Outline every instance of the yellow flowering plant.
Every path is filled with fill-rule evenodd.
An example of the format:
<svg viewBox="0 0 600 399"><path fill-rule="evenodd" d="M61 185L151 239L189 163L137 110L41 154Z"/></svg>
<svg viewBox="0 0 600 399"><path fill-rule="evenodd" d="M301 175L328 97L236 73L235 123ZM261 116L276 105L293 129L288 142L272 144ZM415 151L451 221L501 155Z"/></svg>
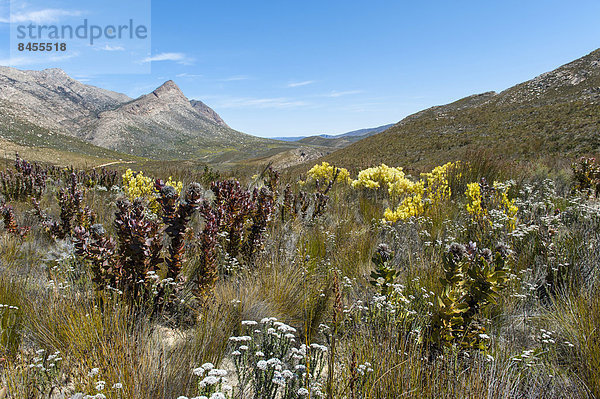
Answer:
<svg viewBox="0 0 600 399"><path fill-rule="evenodd" d="M157 213L160 207L157 201L157 194L155 190L155 180L152 178L144 175L142 171L136 172L128 168L122 176L123 183L122 186L124 192L128 198L132 201L137 198L143 198L148 202L148 206L153 212ZM169 177L165 185L174 187L179 195L183 188L183 184L181 181L177 181Z"/></svg>
<svg viewBox="0 0 600 399"><path fill-rule="evenodd" d="M385 188L389 190L392 184L406 180L405 175L401 168L388 167L387 165L382 164L379 166L365 169L359 172L356 180L352 181L351 185L355 189L361 188L374 189Z"/></svg>
<svg viewBox="0 0 600 399"><path fill-rule="evenodd" d="M414 182L403 176L389 184L389 194L391 199L402 199L395 211L389 208L384 212L384 220L394 223L400 220L404 220L414 216L419 216L439 208L451 195L451 190L448 176L451 170L459 164L450 162L440 166L438 166L428 173L422 173L420 181Z"/></svg>
<svg viewBox="0 0 600 399"><path fill-rule="evenodd" d="M413 216L418 216L424 213L425 206L424 197L424 185L422 181L415 183L411 183L410 190L404 193L408 193L400 203L398 207L394 210L387 208L384 213L384 220L394 223L400 220L405 220Z"/></svg>
<svg viewBox="0 0 600 399"><path fill-rule="evenodd" d="M429 198L431 199L433 203L438 203L445 199L449 199L452 193L449 182L449 173L459 165L459 161L455 162L449 162L441 166L437 166L430 172L421 174L422 179L424 179L426 183Z"/></svg>
<svg viewBox="0 0 600 399"><path fill-rule="evenodd" d="M339 168L329 164L328 162L322 162L321 164L317 164L312 167L308 172L308 179L314 181L318 183L318 185L327 186L331 185L336 182L345 183L350 183L351 179L348 170L344 168Z"/></svg>
<svg viewBox="0 0 600 399"><path fill-rule="evenodd" d="M470 215L476 218L480 217L484 214L484 210L482 207L482 203L481 188L479 183L467 183L467 189L465 193L468 201L466 205L466 208Z"/></svg>
<svg viewBox="0 0 600 399"><path fill-rule="evenodd" d="M494 212L502 214L508 228L511 232L516 226L516 217L518 210L514 199L509 199L508 192L512 184L511 182L502 183L495 180L491 188L484 180L480 183L468 183L465 194L467 198L466 210L475 222L492 226L494 223L490 214Z"/></svg>

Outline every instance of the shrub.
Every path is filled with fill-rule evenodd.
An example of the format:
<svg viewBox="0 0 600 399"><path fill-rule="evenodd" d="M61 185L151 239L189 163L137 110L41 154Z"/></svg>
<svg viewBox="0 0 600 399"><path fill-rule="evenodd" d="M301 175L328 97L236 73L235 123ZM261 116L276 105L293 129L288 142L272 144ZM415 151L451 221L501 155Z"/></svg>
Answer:
<svg viewBox="0 0 600 399"><path fill-rule="evenodd" d="M573 188L578 191L583 192L590 196L593 193L596 198L600 192L600 167L595 158L581 157L578 163L573 163L572 167L575 183Z"/></svg>
<svg viewBox="0 0 600 399"><path fill-rule="evenodd" d="M156 189L159 193L159 197L157 200L161 207L162 211L161 216L166 227L165 231L171 240L168 249L168 256L166 260L167 268L167 278L176 279L180 276L184 251L184 238L191 218L193 214L197 209L201 200L201 188L199 184L195 183L189 185L186 191L184 200L178 202L179 196L175 187L166 184L161 180L157 180L155 184Z"/></svg>
<svg viewBox="0 0 600 399"><path fill-rule="evenodd" d="M510 233L516 226L518 208L515 203L515 199L509 199L508 192L514 182L509 181L505 183L495 182L490 187L484 178L480 183L469 183L465 194L467 198L466 209L474 223L484 230L488 227L494 228L503 226L507 228Z"/></svg>
<svg viewBox="0 0 600 399"><path fill-rule="evenodd" d="M193 370L199 377L199 394L207 396L214 393L220 383L220 388L236 397L258 397L266 399L295 399L307 397L324 397L322 390L322 381L327 347L317 344L298 344L295 328L278 321L274 318L263 318L260 323L250 320L242 321L242 335L229 337L232 350L231 354L238 379L237 387L223 386L222 378L229 373L225 370L215 369L212 364L206 364Z"/></svg>
<svg viewBox="0 0 600 399"><path fill-rule="evenodd" d="M16 200L23 200L32 197L39 197L44 191L46 187L47 173L46 169L35 163L30 163L21 159L17 153L14 165L14 170L8 170L0 171L0 182L2 193L9 201Z"/></svg>
<svg viewBox="0 0 600 399"><path fill-rule="evenodd" d="M485 349L490 341L486 333L482 311L497 300L507 277L507 270L505 266L505 261L508 251L504 246L500 246L493 252L485 248L479 251L473 242L466 246L454 243L443 257L443 267L444 275L440 280L442 287L442 291L438 298L431 326L430 339L435 345L442 346L458 345L464 348L472 348Z"/></svg>
<svg viewBox="0 0 600 399"><path fill-rule="evenodd" d="M122 176L122 187L124 192L130 201L133 201L137 198L143 198L148 202L148 206L154 213L158 213L160 209L160 206L157 201L158 194L155 188L155 181L152 177L145 176L143 172L135 172L128 168ZM183 183L179 181L174 181L170 176L165 185L175 188L177 194L180 195L183 188Z"/></svg>
<svg viewBox="0 0 600 399"><path fill-rule="evenodd" d="M385 189L392 195L392 191L400 191L407 180L403 171L402 168L389 167L383 163L379 166L365 169L359 172L356 180L352 181L352 188L356 189L360 188L373 189ZM394 189L391 187L397 187ZM399 192L395 195L399 195Z"/></svg>
<svg viewBox="0 0 600 399"><path fill-rule="evenodd" d="M307 173L309 180L314 181L318 190L325 194L332 188L333 184L337 182L344 183L350 183L351 181L348 171L343 168L339 168L329 164L328 162L323 162L320 164L314 165Z"/></svg>
<svg viewBox="0 0 600 399"><path fill-rule="evenodd" d="M30 229L29 227L22 227L18 225L15 214L13 208L9 205L5 204L0 201L0 214L2 215L4 224L4 229L10 234L23 238L27 235Z"/></svg>

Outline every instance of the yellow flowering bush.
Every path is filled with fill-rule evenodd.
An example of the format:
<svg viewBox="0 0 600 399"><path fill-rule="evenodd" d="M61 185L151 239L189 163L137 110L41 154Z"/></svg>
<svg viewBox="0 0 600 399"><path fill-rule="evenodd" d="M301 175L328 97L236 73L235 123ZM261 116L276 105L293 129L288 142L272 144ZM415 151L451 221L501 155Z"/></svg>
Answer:
<svg viewBox="0 0 600 399"><path fill-rule="evenodd" d="M309 179L320 182L321 184L328 185L331 183L335 175L335 182L340 182L342 183L351 181L348 170L344 168L338 168L332 165L327 162L323 162L320 164L316 164L307 172Z"/></svg>
<svg viewBox="0 0 600 399"><path fill-rule="evenodd" d="M448 175L450 171L459 165L459 161L455 163L449 162L443 165L435 167L431 172L422 174L421 177L425 180L429 197L433 203L438 203L443 200L450 198L451 194L451 190L448 179Z"/></svg>
<svg viewBox="0 0 600 399"><path fill-rule="evenodd" d="M510 200L508 197L508 191L510 187L510 182L509 184L497 182L495 181L493 185L494 189L497 199L499 207L507 217L509 221L509 227L512 232L516 226L516 215L518 211L518 207L515 203L515 199Z"/></svg>
<svg viewBox="0 0 600 399"><path fill-rule="evenodd" d="M514 200L509 199L508 194L511 184L494 181L493 185L491 189L484 183L483 188L481 183L469 183L465 192L467 199L466 210L475 221L484 221L493 226L493 222L490 213L494 212L503 214L503 218L507 220L507 224L511 232L516 226L516 216L518 209Z"/></svg>
<svg viewBox="0 0 600 399"><path fill-rule="evenodd" d="M424 194L424 184L422 180L417 183L412 183L410 190L410 194L404 198L397 208L394 210L387 208L384 213L384 220L394 223L400 220L404 220L414 216L418 216L424 213L425 205L423 198Z"/></svg>
<svg viewBox="0 0 600 399"><path fill-rule="evenodd" d="M359 172L357 179L352 182L352 187L355 189L361 188L374 189L385 188L389 190L392 184L405 180L407 180L401 168L388 167L387 165L382 164L379 166L365 169Z"/></svg>
<svg viewBox="0 0 600 399"><path fill-rule="evenodd" d="M440 166L438 166L428 173L421 174L421 179L416 182L411 181L402 174L402 178L398 178L389 185L389 189L390 199L403 198L398 207L394 210L389 208L385 210L384 217L386 221L394 222L407 219L412 216L418 216L424 214L426 210L431 211L439 207L442 203L450 198L451 192L448 176L449 172L459 164L450 162Z"/></svg>
<svg viewBox="0 0 600 399"><path fill-rule="evenodd" d="M479 183L467 183L467 189L465 193L468 201L466 207L469 214L475 217L479 217L483 215L484 211L482 207L482 203L481 188Z"/></svg>
<svg viewBox="0 0 600 399"><path fill-rule="evenodd" d="M147 200L149 208L154 212L158 212L159 208L159 204L156 200L156 192L154 188L154 179L144 175L142 171L136 172L128 168L122 176L123 182L122 187L124 192L129 199L133 200L136 198L143 198ZM183 188L183 182L174 180L170 176L165 184L174 187L179 195Z"/></svg>

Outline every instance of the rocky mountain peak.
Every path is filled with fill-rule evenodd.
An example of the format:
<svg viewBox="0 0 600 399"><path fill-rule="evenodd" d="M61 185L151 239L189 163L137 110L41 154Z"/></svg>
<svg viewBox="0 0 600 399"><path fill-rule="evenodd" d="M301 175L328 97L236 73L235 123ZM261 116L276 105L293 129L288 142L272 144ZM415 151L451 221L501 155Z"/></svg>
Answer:
<svg viewBox="0 0 600 399"><path fill-rule="evenodd" d="M201 101L197 100L190 100L191 106L199 113L206 118L220 126L224 126L229 127L218 114L211 108Z"/></svg>
<svg viewBox="0 0 600 399"><path fill-rule="evenodd" d="M172 103L188 103L189 101L175 82L171 80L168 80L159 87L152 92L152 94L161 100Z"/></svg>
<svg viewBox="0 0 600 399"><path fill-rule="evenodd" d="M58 68L49 68L41 71L41 73L48 75L52 75L53 76L66 78L70 79L70 78L62 69Z"/></svg>

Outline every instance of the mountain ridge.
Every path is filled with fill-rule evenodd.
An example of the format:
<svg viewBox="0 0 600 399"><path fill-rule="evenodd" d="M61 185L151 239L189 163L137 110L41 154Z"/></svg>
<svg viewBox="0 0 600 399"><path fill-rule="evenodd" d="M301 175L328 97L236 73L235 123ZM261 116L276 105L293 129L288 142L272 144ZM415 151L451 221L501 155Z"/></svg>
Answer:
<svg viewBox="0 0 600 399"><path fill-rule="evenodd" d="M571 156L600 152L600 48L578 59L499 92L487 92L466 97L448 104L428 108L408 116L384 132L373 135L327 155L320 159L337 165L356 169L382 163L419 168L428 168L444 162L464 158L466 154L483 149L510 159L531 159L542 156L564 155Z"/></svg>
<svg viewBox="0 0 600 399"><path fill-rule="evenodd" d="M206 161L216 158L232 161L269 154L278 149L286 150L297 145L251 136L230 128L215 111L199 100L189 100L173 80L168 80L151 92L134 99L124 94L84 84L68 76L64 71L54 68L39 71L0 67L0 121L6 126L16 127L9 133L2 135L22 142L27 141L25 137L16 137L18 133L26 136L35 131L35 135L45 136L59 134L82 139L96 146L132 155L162 159L198 159ZM45 140L50 144L56 140Z"/></svg>

